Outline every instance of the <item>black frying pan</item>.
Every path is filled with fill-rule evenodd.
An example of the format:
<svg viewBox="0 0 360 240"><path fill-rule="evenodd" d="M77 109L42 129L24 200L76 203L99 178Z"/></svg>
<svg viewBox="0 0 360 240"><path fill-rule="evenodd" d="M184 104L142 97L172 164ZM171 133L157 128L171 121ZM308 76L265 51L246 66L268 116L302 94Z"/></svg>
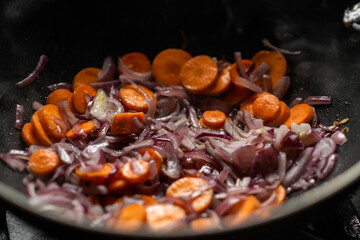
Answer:
<svg viewBox="0 0 360 240"><path fill-rule="evenodd" d="M103 59L109 55L116 57L132 51L138 51L147 54L151 59L162 49L173 47L180 48L184 46L192 55L207 54L232 61L234 50L240 50L245 58L250 58L254 53L263 48L261 38L267 38L276 45L293 50L301 50L303 54L287 57L289 65L289 75L292 80L291 87L286 97L288 102L298 96L303 97L311 95L331 95L333 99L331 106L316 107L321 122L330 126L333 121L349 117L348 143L339 149L340 158L337 165L330 177L308 191L292 194L288 200L279 210L263 221L250 222L234 231L252 230L284 219L311 207L337 193L355 181L360 175L360 149L357 139L360 133L359 121L360 117L360 33L346 29L342 23L343 11L349 6L353 5L355 1L315 1L311 0L293 1L197 1L142 1L86 2L66 3L51 0L33 1L27 0L7 1L0 2L0 128L2 139L0 143L0 151L5 152L15 148L25 148L18 131L14 127L16 103L25 105L25 122L28 122L32 113L31 105L34 100L45 102L45 98L49 93L47 85L58 82L71 82L74 75L83 68L89 66L101 67ZM23 186L21 182L23 175L9 169L0 162L0 198L20 211L32 216L36 216L62 226L73 226L74 229L103 234L112 234L105 229L94 229L87 226L69 223L50 215L40 213L35 209L31 209L26 202ZM47 54L49 63L37 81L26 88L18 89L14 84L28 75L34 68L40 54ZM143 236L141 232L135 236Z"/></svg>

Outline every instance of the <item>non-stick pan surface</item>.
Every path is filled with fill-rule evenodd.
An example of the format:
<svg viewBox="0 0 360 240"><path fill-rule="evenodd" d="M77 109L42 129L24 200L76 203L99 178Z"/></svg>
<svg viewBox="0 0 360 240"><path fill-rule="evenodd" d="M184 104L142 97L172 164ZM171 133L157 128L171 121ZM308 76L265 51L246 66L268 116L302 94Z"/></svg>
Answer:
<svg viewBox="0 0 360 240"><path fill-rule="evenodd" d="M131 51L138 51L147 54L151 59L161 50L172 47L179 48L183 47L193 55L206 54L219 58L224 58L233 61L233 51L241 51L245 58L250 58L254 53L263 48L260 40L267 38L276 45L292 50L302 50L300 55L287 56L291 81L291 87L286 97L288 102L297 97L306 97L310 95L331 95L333 100L331 106L316 107L321 122L330 126L333 121L349 117L348 142L338 150L340 157L337 165L330 177L305 193L301 192L293 194L287 202L271 217L261 222L254 222L239 229L259 227L263 225L298 213L337 193L357 179L360 174L360 146L357 141L360 133L359 123L360 115L360 34L345 28L342 22L343 10L356 2L350 1L314 1L310 0L294 1L186 1L90 1L75 1L71 3L49 0L25 0L7 1L0 2L0 130L1 134L0 151L5 152L15 148L22 149L26 147L20 137L20 133L14 127L16 103L25 106L25 122L29 122L32 111L30 106L34 100L44 103L49 91L45 86L59 82L71 82L74 75L83 68L89 66L100 67L104 58L109 55L115 58ZM7 168L4 164L0 162L0 197L5 201L25 212L51 220L54 224L73 225L77 229L102 233L109 233L104 229L92 229L88 226L76 225L48 215L41 214L27 205L21 180L23 175ZM38 80L31 85L19 90L14 84L30 74L41 54L46 54L49 59L48 64ZM142 237L143 232L134 234Z"/></svg>

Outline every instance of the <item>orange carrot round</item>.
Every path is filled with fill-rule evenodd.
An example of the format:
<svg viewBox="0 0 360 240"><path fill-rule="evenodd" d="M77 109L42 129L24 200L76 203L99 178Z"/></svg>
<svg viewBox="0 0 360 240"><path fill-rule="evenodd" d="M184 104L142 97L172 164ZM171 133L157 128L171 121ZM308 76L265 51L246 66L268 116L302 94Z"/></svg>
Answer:
<svg viewBox="0 0 360 240"><path fill-rule="evenodd" d="M205 55L201 55L190 59L182 66L180 73L180 78L181 82L185 89L186 89L190 92L195 93L203 93L215 84L218 72L217 64L215 62L211 57Z"/></svg>
<svg viewBox="0 0 360 240"><path fill-rule="evenodd" d="M57 106L56 106L52 104L47 104L38 110L38 114L39 116L40 122L44 130L50 139L51 139L55 142L58 141L65 136L67 129L66 130L66 125L62 124L61 125L56 121L60 120L61 122L63 119L58 110ZM55 120L55 118L58 119L58 120Z"/></svg>
<svg viewBox="0 0 360 240"><path fill-rule="evenodd" d="M285 58L280 52L276 51L271 51L263 50L254 55L252 59L255 65L255 68L260 67L261 63L265 63L269 65L270 69L269 74L272 80L272 87L273 89L277 86L278 80L286 74L287 67L287 63Z"/></svg>
<svg viewBox="0 0 360 240"><path fill-rule="evenodd" d="M81 180L90 181L97 183L102 183L108 175L109 175L113 168L111 164L106 163L103 166L99 171L89 172L82 172L80 168L76 168L75 171L75 173Z"/></svg>
<svg viewBox="0 0 360 240"><path fill-rule="evenodd" d="M66 89L58 89L49 94L46 100L46 104L52 104L56 106L57 106L60 101L68 101L69 103L70 108L73 112L74 109L72 103L72 92Z"/></svg>
<svg viewBox="0 0 360 240"><path fill-rule="evenodd" d="M124 105L125 106L129 109L140 112L142 112L146 113L148 109L148 106L146 102L146 98L135 86L131 85L125 85L120 89L119 93L119 97ZM143 86L139 85L140 88L148 95L150 99L153 99L153 92L147 88Z"/></svg>
<svg viewBox="0 0 360 240"><path fill-rule="evenodd" d="M81 84L74 90L72 97L72 102L75 109L77 113L82 114L84 114L88 103L86 99L86 95L90 96L88 97L93 97L97 95L97 91L89 85Z"/></svg>
<svg viewBox="0 0 360 240"><path fill-rule="evenodd" d="M260 118L267 122L271 121L278 117L280 113L280 103L279 99L275 96L270 94L261 94L261 95L257 97L253 104L253 108L254 114L255 117Z"/></svg>
<svg viewBox="0 0 360 240"><path fill-rule="evenodd" d="M94 121L92 120L85 122L81 124L80 123L80 127L86 135L97 129L97 127L94 122ZM75 139L80 137L74 130L73 128L66 133L66 137L69 138Z"/></svg>
<svg viewBox="0 0 360 240"><path fill-rule="evenodd" d="M122 207L119 214L120 215L112 217L107 223L107 227L108 226L117 230L129 232L133 232L140 229L143 225L145 221L146 217L146 213L145 208L143 205L135 203Z"/></svg>
<svg viewBox="0 0 360 240"><path fill-rule="evenodd" d="M306 123L310 121L312 119L314 112L312 107L307 104L303 103L295 105L291 108L291 112L289 117L283 125L285 125L289 128L291 128L291 124L294 123L298 124L299 125L302 123Z"/></svg>
<svg viewBox="0 0 360 240"><path fill-rule="evenodd" d="M60 161L56 153L52 151L44 149L40 149L33 153L30 158L28 163L30 170L34 173L38 175L47 175L53 173L60 164Z"/></svg>
<svg viewBox="0 0 360 240"><path fill-rule="evenodd" d="M214 110L204 111L203 115L199 121L202 126L206 128L208 128L217 129L222 128L226 120L226 116L222 111L216 110Z"/></svg>
<svg viewBox="0 0 360 240"><path fill-rule="evenodd" d="M277 127L281 125L289 118L291 111L289 107L282 101L280 101L280 112L279 116L272 121L270 122L265 123L265 125L275 127Z"/></svg>
<svg viewBox="0 0 360 240"><path fill-rule="evenodd" d="M167 204L156 204L146 207L146 222L149 227L152 231L158 231L165 230L170 227L174 225L177 222L181 220L185 219L186 215L185 210L175 205ZM183 226L183 225L180 224L177 228L172 230L177 230Z"/></svg>
<svg viewBox="0 0 360 240"><path fill-rule="evenodd" d="M153 75L156 81L160 82L167 86L171 86L180 85L181 82L179 76L180 71L183 65L190 59L191 59L191 55L187 52L183 50L179 49L165 49L156 56L153 61L152 68Z"/></svg>
<svg viewBox="0 0 360 240"><path fill-rule="evenodd" d="M113 180L112 180L108 186L109 191L118 191L126 189L128 187L128 183L123 179L115 179Z"/></svg>
<svg viewBox="0 0 360 240"><path fill-rule="evenodd" d="M254 116L253 106L254 102L257 98L260 95L258 94L254 94L252 95L244 100L245 101L241 102L240 110L248 110L251 115Z"/></svg>
<svg viewBox="0 0 360 240"><path fill-rule="evenodd" d="M129 113L121 113L114 115L111 126L111 133L114 134L123 134L136 133L140 131L136 125L134 124L133 119L137 117L138 121L143 122L145 121L145 117L143 112L132 113L128 112Z"/></svg>
<svg viewBox="0 0 360 240"><path fill-rule="evenodd" d="M161 171L162 167L163 158L162 157L158 152L150 148L140 151L140 153L143 157L145 161L149 162L153 160L154 160L157 168L158 174Z"/></svg>
<svg viewBox="0 0 360 240"><path fill-rule="evenodd" d="M134 72L141 73L146 73L150 71L151 69L151 63L147 56L145 54L137 52L130 52L132 53L128 53L121 57L121 60L124 65L130 70ZM119 67L118 70L120 74L121 72L121 71Z"/></svg>
<svg viewBox="0 0 360 240"><path fill-rule="evenodd" d="M202 218L197 218L191 221L190 224L191 229L195 232L199 232L203 231L208 230L214 227L214 223L215 224L213 219L209 217L206 217Z"/></svg>
<svg viewBox="0 0 360 240"><path fill-rule="evenodd" d="M31 123L26 123L23 127L21 133L22 138L24 141L28 146L35 145L42 145L40 141L37 137L34 132L33 127Z"/></svg>
<svg viewBox="0 0 360 240"><path fill-rule="evenodd" d="M230 88L231 84L230 72L229 68L226 67L220 71L217 77L217 79L214 85L208 90L204 93L205 95L212 96L217 96L225 92Z"/></svg>
<svg viewBox="0 0 360 240"><path fill-rule="evenodd" d="M73 80L72 87L73 91L75 91L77 87L78 87L82 84L89 85L92 83L99 82L98 75L98 74L101 70L100 68L96 68L90 67L88 68L83 69L78 73L77 73Z"/></svg>
<svg viewBox="0 0 360 240"><path fill-rule="evenodd" d="M150 172L150 168L149 163L143 160L133 160L128 162L121 167L119 171L121 172L123 178L129 183L134 184L139 183L145 181L148 177Z"/></svg>
<svg viewBox="0 0 360 240"><path fill-rule="evenodd" d="M257 198L251 195L245 199L240 202L234 206L233 206L229 212L230 216L228 217L227 218L225 222L228 227L233 227L238 225L244 222L244 220L248 219L250 217L254 210L258 209L260 207L260 203Z"/></svg>
<svg viewBox="0 0 360 240"><path fill-rule="evenodd" d="M184 177L177 180L170 185L167 190L166 193L167 196L182 197L187 197L191 194L195 192L206 185L207 185L207 181L201 178L189 177ZM190 200L190 202L196 212L202 212L207 209L210 205L212 201L213 191L212 189L209 189L200 194L199 196L194 198Z"/></svg>
<svg viewBox="0 0 360 240"><path fill-rule="evenodd" d="M32 116L31 121L32 127L33 125L33 130L35 134L39 140L42 146L50 146L54 143L49 137L43 128L39 118L38 110Z"/></svg>

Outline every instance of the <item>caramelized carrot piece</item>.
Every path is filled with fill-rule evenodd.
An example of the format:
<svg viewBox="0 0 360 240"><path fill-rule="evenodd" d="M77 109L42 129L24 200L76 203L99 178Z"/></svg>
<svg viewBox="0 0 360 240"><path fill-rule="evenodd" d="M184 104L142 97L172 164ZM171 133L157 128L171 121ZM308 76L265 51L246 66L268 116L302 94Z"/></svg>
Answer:
<svg viewBox="0 0 360 240"><path fill-rule="evenodd" d="M128 183L123 179L113 179L108 186L109 191L117 191L126 189L128 187Z"/></svg>
<svg viewBox="0 0 360 240"><path fill-rule="evenodd" d="M66 89L58 89L49 94L46 100L46 104L52 104L56 106L57 106L60 101L68 101L71 110L74 111L74 108L72 104L72 92Z"/></svg>
<svg viewBox="0 0 360 240"><path fill-rule="evenodd" d="M56 153L52 151L45 149L40 149L33 153L30 158L28 164L30 169L34 174L41 175L47 175L53 173L60 164L60 161Z"/></svg>
<svg viewBox="0 0 360 240"><path fill-rule="evenodd" d="M186 214L184 209L175 205L167 204L156 204L146 207L146 222L149 227L152 231L158 231L165 230L170 227L171 227L177 222L185 219L186 218ZM177 229L173 229L173 230L177 230L181 228L185 224L178 224Z"/></svg>
<svg viewBox="0 0 360 240"><path fill-rule="evenodd" d="M50 146L54 143L53 142L49 137L43 128L40 121L38 111L36 111L33 115L31 119L31 123L33 127L33 130L35 134L39 140L42 146Z"/></svg>
<svg viewBox="0 0 360 240"><path fill-rule="evenodd" d="M314 113L313 108L308 105L308 104L303 103L295 105L291 108L291 112L289 117L283 125L285 125L289 128L291 128L291 123L295 123L299 125L302 123L306 123L310 121L312 118Z"/></svg>
<svg viewBox="0 0 360 240"><path fill-rule="evenodd" d="M146 102L146 98L135 86L131 85L125 85L120 89L119 93L119 97L121 101L127 108L135 111L142 112L146 113L148 109L148 106ZM153 99L153 92L147 88L143 86L139 85L140 88L148 95L150 99Z"/></svg>
<svg viewBox="0 0 360 240"><path fill-rule="evenodd" d="M97 127L94 122L95 121L91 120L86 122L85 122L81 124L80 123L80 127L85 134L88 134L97 129ZM74 139L79 138L79 136L74 130L73 128L66 133L66 137Z"/></svg>
<svg viewBox="0 0 360 240"><path fill-rule="evenodd" d="M183 65L190 59L191 59L191 55L185 51L180 49L166 49L161 52L155 57L153 61L152 68L153 75L156 80L157 81L162 83L166 86L171 86L180 85L181 82L179 76L180 71Z"/></svg>
<svg viewBox="0 0 360 240"><path fill-rule="evenodd" d="M195 232L199 232L203 231L208 230L214 227L214 221L213 219L209 217L204 217L206 218L197 218L191 221L190 224L191 229Z"/></svg>
<svg viewBox="0 0 360 240"><path fill-rule="evenodd" d="M58 110L57 106L56 106L52 104L47 104L38 110L38 114L40 121L41 124L44 130L48 136L53 142L57 142L58 141L65 136L67 130L66 125L62 124L59 124L58 120L63 121L63 119Z"/></svg>
<svg viewBox="0 0 360 240"><path fill-rule="evenodd" d="M286 74L287 67L287 63L285 58L280 52L276 51L271 51L263 50L254 55L252 59L255 65L255 68L260 67L261 63L265 63L269 65L270 69L269 76L271 77L272 81L272 87L273 89L277 86L278 80Z"/></svg>
<svg viewBox="0 0 360 240"><path fill-rule="evenodd" d="M230 72L229 68L223 68L219 73L217 77L217 79L214 85L208 90L204 93L205 95L212 96L217 96L225 92L230 88L231 84Z"/></svg>
<svg viewBox="0 0 360 240"><path fill-rule="evenodd" d="M222 128L226 120L226 116L222 111L216 110L215 110L204 111L203 115L199 121L201 126L207 128L218 129Z"/></svg>
<svg viewBox="0 0 360 240"><path fill-rule="evenodd" d="M282 101L280 101L280 112L279 116L272 121L267 123L265 123L265 125L275 127L277 127L281 125L289 118L291 111L289 107Z"/></svg>
<svg viewBox="0 0 360 240"><path fill-rule="evenodd" d="M264 122L268 122L273 120L279 116L280 112L280 103L279 99L275 96L270 94L260 94L256 99L253 104L253 108L254 114L255 117L260 118L264 120Z"/></svg>
<svg viewBox="0 0 360 240"><path fill-rule="evenodd" d="M22 138L24 141L28 146L35 145L42 145L40 141L37 137L34 132L33 127L31 123L26 123L23 127L21 133Z"/></svg>
<svg viewBox="0 0 360 240"><path fill-rule="evenodd" d="M88 103L86 99L86 95L90 96L88 97L93 97L97 95L97 91L89 85L81 84L74 90L72 97L72 102L75 109L77 113L82 114L84 114Z"/></svg>
<svg viewBox="0 0 360 240"><path fill-rule="evenodd" d="M240 110L248 110L253 117L254 115L253 106L254 102L259 95L260 94L254 94L252 95L244 100L245 101L241 102Z"/></svg>
<svg viewBox="0 0 360 240"><path fill-rule="evenodd" d="M143 112L133 113L127 112L129 113L121 113L114 115L114 117L112 121L111 129L111 133L114 134L126 134L139 132L139 130L132 120L132 119L136 118L141 122L145 122L145 117Z"/></svg>
<svg viewBox="0 0 360 240"><path fill-rule="evenodd" d="M141 73L146 73L150 71L151 71L151 63L146 55L142 53L136 52L130 52L132 53L128 53L121 57L121 60L126 67L130 70L134 72ZM119 73L122 73L119 67L118 69Z"/></svg>
<svg viewBox="0 0 360 240"><path fill-rule="evenodd" d="M98 75L98 73L102 70L98 68L89 67L89 68L82 69L79 73L77 73L73 80L72 87L73 91L75 91L77 87L78 87L82 84L89 85L92 83L99 82Z"/></svg>
<svg viewBox="0 0 360 240"><path fill-rule="evenodd" d="M277 197L276 200L276 204L280 204L281 203L285 200L286 196L286 192L285 188L281 185L280 185L275 189Z"/></svg>
<svg viewBox="0 0 360 240"><path fill-rule="evenodd" d="M120 169L121 174L125 181L126 181L131 184L134 184L139 183L145 181L148 177L150 172L150 168L149 163L143 160L132 160L123 165Z"/></svg>
<svg viewBox="0 0 360 240"><path fill-rule="evenodd" d="M192 93L204 93L211 87L215 84L218 72L217 65L214 60L210 57L205 55L201 55L190 59L185 63L181 69L180 74L180 78L181 82L185 89Z"/></svg>
<svg viewBox="0 0 360 240"><path fill-rule="evenodd" d="M103 182L110 173L111 172L113 168L111 164L105 163L101 169L100 171L88 172L82 172L80 167L79 169L79 167L75 169L75 174L82 180L94 182L99 184Z"/></svg>
<svg viewBox="0 0 360 240"><path fill-rule="evenodd" d="M177 180L170 185L167 190L166 193L167 196L182 197L187 197L191 194L195 192L204 186L207 185L207 181L201 178L188 177L184 177ZM190 200L190 202L196 212L202 212L207 209L210 205L212 201L213 191L212 189L209 189L200 194L199 196L194 198Z"/></svg>
<svg viewBox="0 0 360 240"><path fill-rule="evenodd" d="M226 218L226 225L229 227L233 227L238 225L244 222L244 220L245 220L251 216L252 212L260 207L260 203L257 198L251 195L234 206L233 206L229 212L230 216Z"/></svg>
<svg viewBox="0 0 360 240"><path fill-rule="evenodd" d="M140 151L140 153L143 157L145 161L150 162L150 161L154 160L157 168L158 173L160 172L162 168L162 164L163 160L162 156L156 151L153 149L150 148Z"/></svg>
<svg viewBox="0 0 360 240"><path fill-rule="evenodd" d="M133 232L140 229L143 225L145 221L146 217L146 213L145 208L143 205L135 203L123 207L120 211L120 214L109 219L109 220L106 225L117 230L129 232Z"/></svg>

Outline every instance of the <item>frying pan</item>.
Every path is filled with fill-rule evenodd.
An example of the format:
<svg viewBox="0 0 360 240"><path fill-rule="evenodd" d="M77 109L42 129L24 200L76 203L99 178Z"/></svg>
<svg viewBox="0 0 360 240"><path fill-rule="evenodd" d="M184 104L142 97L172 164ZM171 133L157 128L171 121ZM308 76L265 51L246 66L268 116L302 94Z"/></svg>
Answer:
<svg viewBox="0 0 360 240"><path fill-rule="evenodd" d="M193 55L205 54L232 61L234 51L240 50L245 58L249 58L259 50L264 49L260 41L265 37L276 45L292 50L301 50L302 54L287 56L291 86L284 100L288 102L297 97L306 97L312 95L331 95L333 100L331 105L316 107L320 122L330 126L334 121L349 117L350 121L346 126L351 130L347 133L348 143L338 149L339 159L336 168L328 178L306 192L297 192L291 195L281 208L271 214L268 218L248 223L235 229L192 235L194 237L207 234L211 235L249 231L286 219L299 213L338 193L357 180L360 175L360 149L357 139L360 133L359 123L360 115L360 33L344 28L342 21L344 9L356 3L352 1L315 1L311 0L291 1L282 0L260 1L256 0L248 1L172 1L168 0L156 1L108 1L67 3L53 0L19 0L13 1L3 0L0 4L0 126L1 135L0 152L7 152L11 149L22 149L26 147L21 140L19 131L14 128L16 103L25 105L24 121L29 122L32 113L31 105L34 100L44 103L49 91L45 86L59 82L71 82L74 75L84 67L93 66L100 67L104 58L110 56L116 57L132 51L138 51L147 54L151 59L161 50L172 47L179 48L183 47ZM21 179L24 175L9 169L1 162L0 198L19 212L56 225L70 227L75 230L107 235L115 234L110 231L68 222L48 214L41 213L27 204ZM49 62L39 79L28 87L19 90L14 84L27 76L34 68L40 54L47 54ZM130 236L147 236L142 233L136 233Z"/></svg>

